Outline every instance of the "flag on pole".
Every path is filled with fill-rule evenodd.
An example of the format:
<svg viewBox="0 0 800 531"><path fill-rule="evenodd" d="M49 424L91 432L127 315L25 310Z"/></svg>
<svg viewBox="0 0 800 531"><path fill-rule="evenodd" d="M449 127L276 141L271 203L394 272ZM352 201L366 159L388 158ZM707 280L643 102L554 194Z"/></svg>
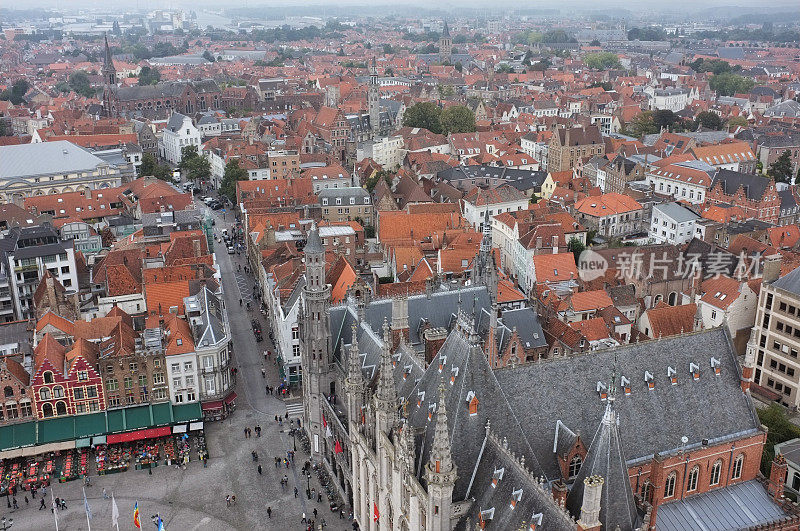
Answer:
<svg viewBox="0 0 800 531"><path fill-rule="evenodd" d="M341 444L339 440L335 440L334 450L336 454L344 452Z"/></svg>
<svg viewBox="0 0 800 531"><path fill-rule="evenodd" d="M58 525L58 507L55 501L53 490L51 489L52 511L53 512L56 525L56 528Z"/></svg>
<svg viewBox="0 0 800 531"><path fill-rule="evenodd" d="M118 522L119 518L119 512L118 507L115 501L114 495L112 492L112 509L111 511L112 525L118 528L119 526Z"/></svg>
<svg viewBox="0 0 800 531"><path fill-rule="evenodd" d="M136 528L141 529L142 528L139 515L138 501L136 501L134 507L134 511L133 515L134 525Z"/></svg>
<svg viewBox="0 0 800 531"><path fill-rule="evenodd" d="M166 531L165 528L162 518L161 519L160 514L157 518L157 531Z"/></svg>
<svg viewBox="0 0 800 531"><path fill-rule="evenodd" d="M325 416L326 415L322 415L322 417L323 427L327 427L327 420Z"/></svg>
<svg viewBox="0 0 800 531"><path fill-rule="evenodd" d="M327 426L326 431L326 437L330 438L332 436L332 432L330 426Z"/></svg>
<svg viewBox="0 0 800 531"><path fill-rule="evenodd" d="M373 520L376 522L378 522L379 518L379 512L378 507L376 503L373 503L374 514L373 515Z"/></svg>

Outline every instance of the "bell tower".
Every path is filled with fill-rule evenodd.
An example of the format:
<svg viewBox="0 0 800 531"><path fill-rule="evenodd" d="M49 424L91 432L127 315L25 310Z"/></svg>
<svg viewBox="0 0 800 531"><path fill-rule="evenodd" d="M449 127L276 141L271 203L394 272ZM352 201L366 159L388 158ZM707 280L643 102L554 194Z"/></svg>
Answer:
<svg viewBox="0 0 800 531"><path fill-rule="evenodd" d="M116 73L107 37L105 34L104 41L104 56L103 65L101 69L101 73L103 77L103 102L104 114L109 117L116 116L116 90L117 86Z"/></svg>
<svg viewBox="0 0 800 531"><path fill-rule="evenodd" d="M323 438L322 405L321 401L326 399L324 393L333 391L331 386L330 331L328 315L328 308L330 300L330 288L325 279L325 252L316 224L312 224L304 250L306 274L306 284L303 290L304 302L304 324L301 339L301 357L304 410L304 424L308 432L311 443L312 456L318 456L322 450Z"/></svg>

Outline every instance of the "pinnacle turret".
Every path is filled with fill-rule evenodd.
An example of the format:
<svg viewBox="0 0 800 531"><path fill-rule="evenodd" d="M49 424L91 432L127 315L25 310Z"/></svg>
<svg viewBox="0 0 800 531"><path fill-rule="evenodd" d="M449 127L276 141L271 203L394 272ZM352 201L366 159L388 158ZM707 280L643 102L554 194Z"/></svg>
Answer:
<svg viewBox="0 0 800 531"><path fill-rule="evenodd" d="M433 443L430 454L428 466L428 478L429 482L437 478L441 478L440 482L444 482L450 474L454 473L456 468L452 458L445 395L445 388L442 383L439 390L439 400L436 411L437 416L436 420ZM450 478L452 482L455 478Z"/></svg>
<svg viewBox="0 0 800 531"><path fill-rule="evenodd" d="M391 349L391 336L388 322L384 319L383 330L383 344L381 353L379 378L376 393L377 405L385 411L393 411L396 415L397 401L397 392L395 386L392 372Z"/></svg>

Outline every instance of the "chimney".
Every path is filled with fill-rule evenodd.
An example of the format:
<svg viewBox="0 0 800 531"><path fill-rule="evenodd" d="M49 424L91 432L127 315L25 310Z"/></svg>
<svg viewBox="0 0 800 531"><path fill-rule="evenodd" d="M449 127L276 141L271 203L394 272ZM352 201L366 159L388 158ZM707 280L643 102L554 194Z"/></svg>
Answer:
<svg viewBox="0 0 800 531"><path fill-rule="evenodd" d="M771 497L777 502L782 501L783 497L785 483L788 467L785 457L781 454L777 454L774 459L771 465L771 469L769 478L768 491Z"/></svg>
<svg viewBox="0 0 800 531"><path fill-rule="evenodd" d="M567 486L560 478L553 483L552 488L552 493L553 497L556 502L560 507L564 507L566 503L567 493L568 493Z"/></svg>
<svg viewBox="0 0 800 531"><path fill-rule="evenodd" d="M580 531L599 531L602 527L599 517L601 506L601 497L604 480L601 476L595 475L584 478L584 490L580 518L577 523Z"/></svg>
<svg viewBox="0 0 800 531"><path fill-rule="evenodd" d="M194 256L196 257L200 257L201 255L201 249L200 240L198 239L194 239L192 240Z"/></svg>
<svg viewBox="0 0 800 531"><path fill-rule="evenodd" d="M762 277L762 281L765 285L773 282L779 278L781 270L781 255L776 253L776 254L764 257Z"/></svg>
<svg viewBox="0 0 800 531"><path fill-rule="evenodd" d="M553 235L552 238L552 247L554 250L558 249L558 235Z"/></svg>
<svg viewBox="0 0 800 531"><path fill-rule="evenodd" d="M536 248L537 250L542 248L543 244L542 238L541 236L537 236L536 241Z"/></svg>

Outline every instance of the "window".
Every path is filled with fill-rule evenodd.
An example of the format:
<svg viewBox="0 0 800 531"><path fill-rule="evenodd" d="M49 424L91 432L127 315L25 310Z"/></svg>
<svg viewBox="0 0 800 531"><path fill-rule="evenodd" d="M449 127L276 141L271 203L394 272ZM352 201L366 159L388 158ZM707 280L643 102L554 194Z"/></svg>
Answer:
<svg viewBox="0 0 800 531"><path fill-rule="evenodd" d="M153 366L157 368L160 368L161 366L161 360L157 358L153 360Z"/></svg>
<svg viewBox="0 0 800 531"><path fill-rule="evenodd" d="M577 455L572 458L569 464L569 471L568 478L571 479L575 478L578 474L579 471L582 464L582 458Z"/></svg>
<svg viewBox="0 0 800 531"><path fill-rule="evenodd" d="M145 388L147 385L147 376L145 375L139 375L138 380L138 384L140 388Z"/></svg>
<svg viewBox="0 0 800 531"><path fill-rule="evenodd" d="M178 389L182 388L182 382L181 378L173 378L173 388Z"/></svg>
<svg viewBox="0 0 800 531"><path fill-rule="evenodd" d="M174 372L180 372L180 364L178 363L174 363L172 364L171 365L171 371Z"/></svg>
<svg viewBox="0 0 800 531"><path fill-rule="evenodd" d="M691 469L688 476L687 487L687 492L691 492L697 489L699 474L699 468L700 467L696 466Z"/></svg>
<svg viewBox="0 0 800 531"><path fill-rule="evenodd" d="M744 454L739 454L734 461L732 469L731 479L735 480L741 478L744 458Z"/></svg>
<svg viewBox="0 0 800 531"><path fill-rule="evenodd" d="M11 419L18 418L19 415L18 410L16 404L12 403L8 403L5 407L6 418Z"/></svg>
<svg viewBox="0 0 800 531"><path fill-rule="evenodd" d="M153 383L156 384L164 384L165 380L164 375L164 373L154 373L153 376Z"/></svg>
<svg viewBox="0 0 800 531"><path fill-rule="evenodd" d="M665 483L664 494L664 498L669 498L674 496L675 491L676 477L676 473L672 472L667 478Z"/></svg>
<svg viewBox="0 0 800 531"><path fill-rule="evenodd" d="M174 395L174 400L172 400L176 403L182 403L183 401L183 394L182 394L179 393Z"/></svg>
<svg viewBox="0 0 800 531"><path fill-rule="evenodd" d="M109 391L114 391L118 390L118 382L117 380L112 378L113 379L108 379L106 382L106 390Z"/></svg>
<svg viewBox="0 0 800 531"><path fill-rule="evenodd" d="M138 369L138 363L134 362L132 362L129 364L129 368L130 372L136 372Z"/></svg>
<svg viewBox="0 0 800 531"><path fill-rule="evenodd" d="M32 407L30 401L24 401L26 402L21 402L20 405L21 414L23 417L27 417L32 416Z"/></svg>
<svg viewBox="0 0 800 531"><path fill-rule="evenodd" d="M95 398L98 396L96 386L89 386L87 387L86 388L86 397L89 398Z"/></svg>
<svg viewBox="0 0 800 531"><path fill-rule="evenodd" d="M73 393L74 399L79 400L85 399L84 398L84 390L81 386L80 388L75 388L73 389Z"/></svg>
<svg viewBox="0 0 800 531"><path fill-rule="evenodd" d="M187 387L194 386L194 377L192 376L186 376L185 379L186 385Z"/></svg>
<svg viewBox="0 0 800 531"><path fill-rule="evenodd" d="M191 362L184 362L184 371L189 372L193 370L193 363Z"/></svg>
<svg viewBox="0 0 800 531"><path fill-rule="evenodd" d="M187 401L195 401L196 399L196 397L194 391L188 391L186 395Z"/></svg>
<svg viewBox="0 0 800 531"><path fill-rule="evenodd" d="M214 364L213 360L213 356L204 356L203 359L203 365L205 369L213 369Z"/></svg>
<svg viewBox="0 0 800 531"><path fill-rule="evenodd" d="M64 392L63 387L59 386L57 386L53 388L53 397L56 398L63 398L64 396Z"/></svg>
<svg viewBox="0 0 800 531"><path fill-rule="evenodd" d="M88 371L78 371L77 375L78 379L78 381L87 381L88 379Z"/></svg>
<svg viewBox="0 0 800 531"><path fill-rule="evenodd" d="M132 389L133 385L133 379L130 377L125 376L124 381L124 388L127 390Z"/></svg>
<svg viewBox="0 0 800 531"><path fill-rule="evenodd" d="M44 383L49 384L54 382L53 373L49 371L43 373L43 379Z"/></svg>
<svg viewBox="0 0 800 531"><path fill-rule="evenodd" d="M215 379L212 377L206 377L204 382L205 390L206 394L211 395L212 395L216 394L215 383Z"/></svg>

